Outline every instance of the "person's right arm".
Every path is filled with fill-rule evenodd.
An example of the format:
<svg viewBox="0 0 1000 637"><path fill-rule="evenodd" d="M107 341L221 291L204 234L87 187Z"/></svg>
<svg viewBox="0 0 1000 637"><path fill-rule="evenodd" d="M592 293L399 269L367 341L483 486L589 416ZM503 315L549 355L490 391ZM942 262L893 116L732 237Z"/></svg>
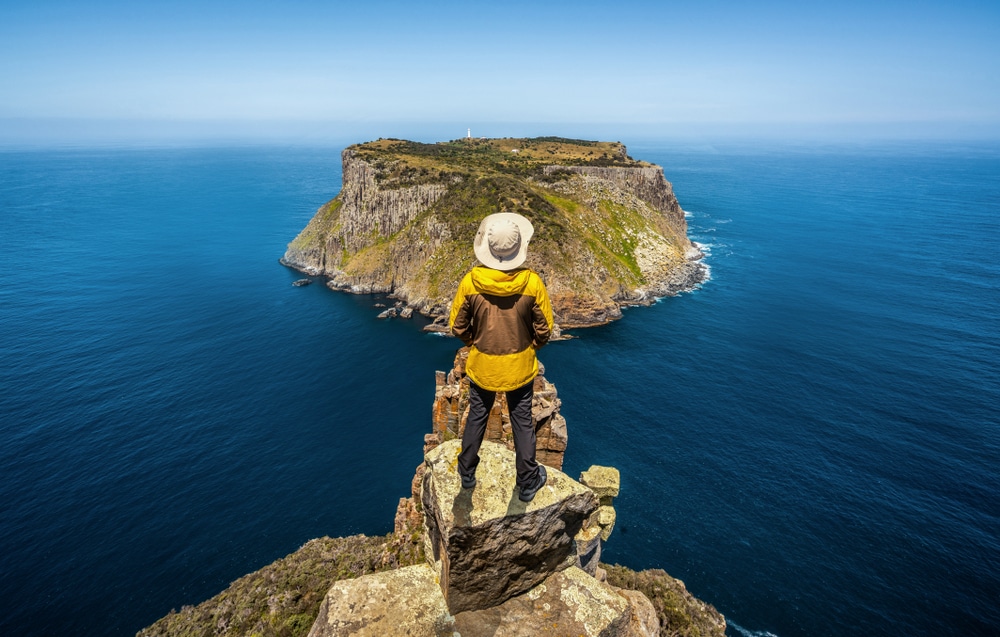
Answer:
<svg viewBox="0 0 1000 637"><path fill-rule="evenodd" d="M545 345L550 339L554 323L552 313L551 306L546 287L539 277L533 294L535 301L532 307L533 346L537 349Z"/></svg>
<svg viewBox="0 0 1000 637"><path fill-rule="evenodd" d="M468 298L467 282L469 278L467 275L460 284L452 305L449 320L449 324L452 334L460 339L466 346L471 346L473 342L472 319L471 304Z"/></svg>

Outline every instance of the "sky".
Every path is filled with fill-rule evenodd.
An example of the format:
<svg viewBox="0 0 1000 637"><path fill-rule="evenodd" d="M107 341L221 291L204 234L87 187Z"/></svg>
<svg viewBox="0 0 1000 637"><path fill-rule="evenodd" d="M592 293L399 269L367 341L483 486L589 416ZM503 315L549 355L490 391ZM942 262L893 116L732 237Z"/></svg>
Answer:
<svg viewBox="0 0 1000 637"><path fill-rule="evenodd" d="M216 129L290 131L348 126L434 128L465 129L535 132L600 127L680 133L687 131L895 131L902 135L943 134L1000 135L1000 2L948 1L783 2L590 0L538 2L472 2L260 0L230 1L0 0L0 136L43 129L58 134L117 125L121 130L208 131Z"/></svg>

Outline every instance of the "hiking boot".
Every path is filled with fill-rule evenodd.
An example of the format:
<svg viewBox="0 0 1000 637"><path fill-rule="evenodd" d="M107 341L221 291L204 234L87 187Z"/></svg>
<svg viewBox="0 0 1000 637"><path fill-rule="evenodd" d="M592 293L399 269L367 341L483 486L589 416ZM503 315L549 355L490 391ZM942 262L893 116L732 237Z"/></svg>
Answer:
<svg viewBox="0 0 1000 637"><path fill-rule="evenodd" d="M461 483L463 489L471 489L476 486L477 482L475 475L469 476L461 475Z"/></svg>
<svg viewBox="0 0 1000 637"><path fill-rule="evenodd" d="M521 487L520 490L519 499L523 502L528 502L532 501L538 491L546 484L547 478L547 474L544 466L539 464L539 472L536 480L534 484L528 487Z"/></svg>

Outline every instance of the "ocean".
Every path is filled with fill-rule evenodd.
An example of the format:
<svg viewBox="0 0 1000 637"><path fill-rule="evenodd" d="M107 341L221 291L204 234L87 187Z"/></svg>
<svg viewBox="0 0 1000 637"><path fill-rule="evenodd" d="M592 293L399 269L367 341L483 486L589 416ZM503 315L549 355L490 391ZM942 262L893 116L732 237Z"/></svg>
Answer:
<svg viewBox="0 0 1000 637"><path fill-rule="evenodd" d="M727 616L730 636L995 635L1000 628L1000 143L830 144L624 140L632 157L661 164L689 218L689 235L704 247L711 277L696 290L625 312L621 320L541 350L547 376L558 388L570 436L565 469L572 476L594 464L617 466L623 475L617 526L605 548L604 561L667 571ZM422 332L423 319L377 320L376 298L335 293L321 285L291 286L301 275L278 264L286 245L340 186L341 147L271 146L8 149L0 152L0 454L0 635L130 635L172 610L201 602L314 537L388 533L398 498L406 496L430 422L435 370L448 369L458 343Z"/></svg>

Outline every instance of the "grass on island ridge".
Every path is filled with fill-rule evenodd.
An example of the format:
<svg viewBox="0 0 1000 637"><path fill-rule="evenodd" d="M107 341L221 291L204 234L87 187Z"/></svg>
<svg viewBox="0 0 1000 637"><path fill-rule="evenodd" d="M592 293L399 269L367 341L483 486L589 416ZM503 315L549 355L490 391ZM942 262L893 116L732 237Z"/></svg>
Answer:
<svg viewBox="0 0 1000 637"><path fill-rule="evenodd" d="M568 139L556 137L532 138L466 138L432 144L396 139L383 139L347 147L376 168L378 181L383 188L407 187L424 183L439 183L449 181L453 173L466 174L471 170L504 173L521 177L541 175L541 168L546 165L644 167L651 165L629 157L623 144L616 142L604 142ZM558 174L550 178L558 179Z"/></svg>

